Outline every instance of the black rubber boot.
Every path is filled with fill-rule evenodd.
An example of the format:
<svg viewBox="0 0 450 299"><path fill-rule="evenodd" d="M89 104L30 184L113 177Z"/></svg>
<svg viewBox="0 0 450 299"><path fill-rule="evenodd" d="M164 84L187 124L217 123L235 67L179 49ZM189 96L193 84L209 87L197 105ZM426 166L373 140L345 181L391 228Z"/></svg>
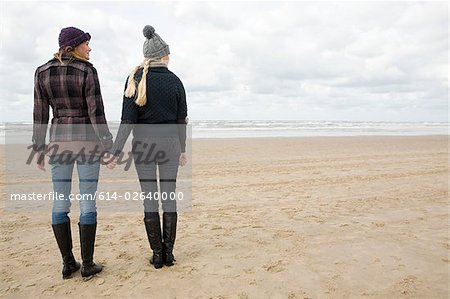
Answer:
<svg viewBox="0 0 450 299"><path fill-rule="evenodd" d="M71 278L72 274L80 269L80 263L76 261L73 255L72 250L72 241L70 221L68 222L60 224L53 224L52 226L55 237L62 256L63 262L63 266L62 273L63 279L67 279Z"/></svg>
<svg viewBox="0 0 450 299"><path fill-rule="evenodd" d="M177 212L163 212L163 241L164 251L163 258L165 266L173 266L175 259L173 254L173 250L176 237L177 219Z"/></svg>
<svg viewBox="0 0 450 299"><path fill-rule="evenodd" d="M162 268L163 264L163 248L161 232L160 218L158 212L149 212L145 214L144 221L148 239L150 244L150 246L153 252L153 256L151 257L150 262L157 269Z"/></svg>
<svg viewBox="0 0 450 299"><path fill-rule="evenodd" d="M103 266L99 264L95 264L93 260L95 241L97 223L93 224L82 224L78 223L79 227L81 247L81 253L83 262L81 270L81 275L85 278L90 277L102 271Z"/></svg>

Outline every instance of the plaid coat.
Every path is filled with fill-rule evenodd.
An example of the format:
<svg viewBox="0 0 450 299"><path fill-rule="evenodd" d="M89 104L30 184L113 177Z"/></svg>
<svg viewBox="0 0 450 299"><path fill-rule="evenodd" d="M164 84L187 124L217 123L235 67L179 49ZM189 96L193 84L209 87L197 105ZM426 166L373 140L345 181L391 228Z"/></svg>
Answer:
<svg viewBox="0 0 450 299"><path fill-rule="evenodd" d="M63 57L63 65L56 58L37 68L35 73L34 88L34 109L33 118L34 122L33 135L33 149L38 150L44 150L49 116L49 107L52 107L53 115L50 131L50 142L61 141L93 141L101 143L105 149L110 149L112 145L112 136L107 125L97 72L91 63L73 58Z"/></svg>

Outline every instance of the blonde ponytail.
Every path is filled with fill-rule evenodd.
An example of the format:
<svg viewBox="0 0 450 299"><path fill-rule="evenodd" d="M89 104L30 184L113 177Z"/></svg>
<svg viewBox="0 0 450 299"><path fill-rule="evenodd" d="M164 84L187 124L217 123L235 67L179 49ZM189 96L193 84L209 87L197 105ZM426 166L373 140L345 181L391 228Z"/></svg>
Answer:
<svg viewBox="0 0 450 299"><path fill-rule="evenodd" d="M143 106L147 103L146 86L147 74L149 69L151 65L163 65L167 66L167 61L160 60L162 58L154 59L146 58L142 64L135 67L129 76L127 80L127 87L124 93L124 96L130 98L136 97L135 103L139 106ZM143 71L142 76L137 87L137 97L136 94L136 80L134 79L136 72L143 66Z"/></svg>
<svg viewBox="0 0 450 299"><path fill-rule="evenodd" d="M146 92L146 78L150 64L150 60L148 59L147 58L144 62L144 67L142 76L138 86L138 95L135 102L138 106L143 106L145 105L147 101Z"/></svg>
<svg viewBox="0 0 450 299"><path fill-rule="evenodd" d="M135 67L129 76L127 80L127 87L124 93L124 96L130 98L134 97L134 96L136 92L136 82L134 79L136 73L141 66L142 65L139 65Z"/></svg>

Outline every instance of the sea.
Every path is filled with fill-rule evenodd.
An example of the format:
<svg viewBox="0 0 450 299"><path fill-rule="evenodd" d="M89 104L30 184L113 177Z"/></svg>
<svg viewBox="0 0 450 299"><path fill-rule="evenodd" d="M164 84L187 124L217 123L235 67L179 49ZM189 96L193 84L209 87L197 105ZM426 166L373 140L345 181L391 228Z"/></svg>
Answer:
<svg viewBox="0 0 450 299"><path fill-rule="evenodd" d="M449 135L449 122L387 122L365 121L319 121L297 120L191 120L189 126L189 136L193 139L234 138L275 137L301 137L324 136L408 136L431 135ZM6 123L0 123L0 143L5 144L5 136L7 136L6 140L13 140L15 136L21 137L31 136L32 132L32 123L28 122L10 122ZM109 122L108 124L113 135L117 132L120 122Z"/></svg>

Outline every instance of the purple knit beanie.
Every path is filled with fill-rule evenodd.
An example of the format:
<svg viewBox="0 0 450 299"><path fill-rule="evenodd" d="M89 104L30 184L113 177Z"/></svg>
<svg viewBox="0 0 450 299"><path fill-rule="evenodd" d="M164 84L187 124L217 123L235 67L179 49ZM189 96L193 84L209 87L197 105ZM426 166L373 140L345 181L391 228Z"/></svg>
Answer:
<svg viewBox="0 0 450 299"><path fill-rule="evenodd" d="M86 32L86 33L79 29L74 27L68 27L62 29L59 36L59 45L60 49L70 46L70 47L74 48L79 45L91 39L91 38L90 34Z"/></svg>

